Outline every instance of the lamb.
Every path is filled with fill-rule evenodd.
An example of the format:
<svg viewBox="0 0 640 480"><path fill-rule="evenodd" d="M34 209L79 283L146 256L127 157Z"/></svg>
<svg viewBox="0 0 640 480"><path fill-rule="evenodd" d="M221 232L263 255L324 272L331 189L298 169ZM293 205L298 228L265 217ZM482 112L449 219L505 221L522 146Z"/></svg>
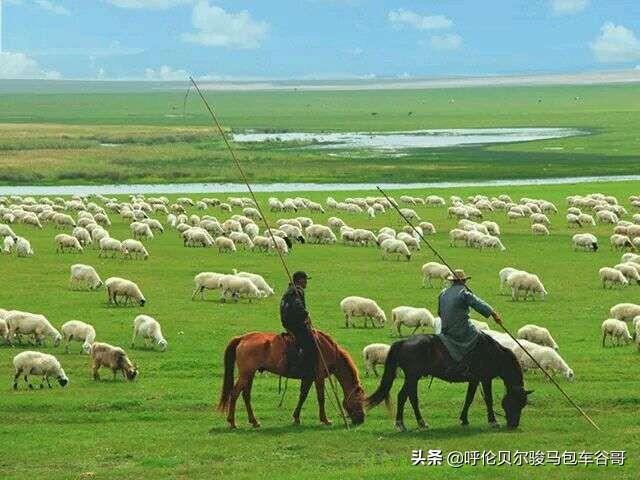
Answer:
<svg viewBox="0 0 640 480"><path fill-rule="evenodd" d="M348 328L352 323L351 321L353 317L364 317L365 321L364 326L367 327L367 320L371 320L372 324L375 325L377 320L377 327L382 328L386 321L386 316L384 312L374 300L362 297L354 296L350 296L344 298L340 303L340 307L345 316L345 326Z"/></svg>
<svg viewBox="0 0 640 480"><path fill-rule="evenodd" d="M51 337L53 347L58 346L63 336L55 329L44 315L18 311L10 311L5 318L7 326L7 333L6 340L9 344L13 344L13 338L17 335L33 335L37 344L41 345L43 341L46 337Z"/></svg>
<svg viewBox="0 0 640 480"><path fill-rule="evenodd" d="M55 236L56 248L56 253L64 253L65 249L75 251L81 253L83 252L83 248L80 243L76 237L65 234L60 234Z"/></svg>
<svg viewBox="0 0 640 480"><path fill-rule="evenodd" d="M531 295L531 299L535 299L535 294L539 294L542 300L548 294L538 276L527 272L522 271L520 272L514 272L507 277L506 284L511 288L512 294L512 300L517 301L520 292L524 292L524 298L526 302L527 296Z"/></svg>
<svg viewBox="0 0 640 480"><path fill-rule="evenodd" d="M69 281L70 289L80 286L94 290L100 288L103 284L95 269L91 266L82 264L75 264L70 267L70 279Z"/></svg>
<svg viewBox="0 0 640 480"><path fill-rule="evenodd" d="M34 388L28 379L29 375L43 376L40 388L44 387L45 381L50 388L52 388L48 378L52 377L57 379L61 387L65 387L69 381L59 361L52 355L35 351L24 351L13 357L13 363L15 371L13 389L17 391L18 385L18 380L21 375L24 375L24 380L30 389Z"/></svg>
<svg viewBox="0 0 640 480"><path fill-rule="evenodd" d="M165 351L168 344L165 338L163 337L160 324L153 318L147 315L138 315L134 320L134 326L133 335L131 343L131 348L135 347L135 341L138 336L142 337L145 342L145 346L148 346L148 341L151 339L159 346L161 351Z"/></svg>
<svg viewBox="0 0 640 480"><path fill-rule="evenodd" d="M403 325L407 327L413 328L412 335L421 327L430 327L435 329L435 319L431 312L425 308L418 308L407 306L399 306L392 310L391 318L393 323L393 326L400 338L402 336L401 329Z"/></svg>
<svg viewBox="0 0 640 480"><path fill-rule="evenodd" d="M635 281L640 286L640 274L634 263L623 263L621 264L615 265L614 269L620 271L628 282Z"/></svg>
<svg viewBox="0 0 640 480"><path fill-rule="evenodd" d="M126 380L132 381L138 376L138 368L132 363L123 349L103 342L94 342L91 347L90 352L92 359L92 367L93 377L96 381L100 380L99 373L99 369L103 366L112 370L114 381L119 370Z"/></svg>
<svg viewBox="0 0 640 480"><path fill-rule="evenodd" d="M34 255L34 252L29 241L23 237L17 237L15 245L15 249L18 257L24 258L25 257L29 257Z"/></svg>
<svg viewBox="0 0 640 480"><path fill-rule="evenodd" d="M239 272L235 269L233 269L234 275L249 278L252 282L258 289L264 297L268 297L273 295L274 291L272 287L268 285L268 284L261 275L252 273L244 272Z"/></svg>
<svg viewBox="0 0 640 480"><path fill-rule="evenodd" d="M527 324L519 329L517 333L517 338L527 340L536 344L552 348L557 351L559 347L551 335L548 329L532 324Z"/></svg>
<svg viewBox="0 0 640 480"><path fill-rule="evenodd" d="M401 240L395 239L387 239L382 241L381 246L380 244L383 254L383 259L387 258L389 254L393 254L397 255L398 260L400 256L404 256L408 262L411 258L411 253L409 249L405 243Z"/></svg>
<svg viewBox="0 0 640 480"><path fill-rule="evenodd" d="M111 258L115 258L118 253L122 254L123 256L127 254L126 248L123 245L119 240L109 237L103 237L99 242L100 249L99 253L99 257L104 257L108 252L112 252Z"/></svg>
<svg viewBox="0 0 640 480"><path fill-rule="evenodd" d="M610 313L611 317L619 320L626 321L632 321L636 316L640 315L640 305L629 303L621 303L614 306L610 309Z"/></svg>
<svg viewBox="0 0 640 480"><path fill-rule="evenodd" d="M572 241L574 246L574 252L579 248L584 249L588 251L590 250L596 252L598 249L598 242L597 238L593 235L589 233L583 233L581 234L577 234L572 237Z"/></svg>
<svg viewBox="0 0 640 480"><path fill-rule="evenodd" d="M605 347L605 341L607 337L611 337L613 345L623 345L632 340L632 338L629 332L627 324L625 321L614 318L610 318L603 321L601 328L603 336L602 341L602 347Z"/></svg>
<svg viewBox="0 0 640 480"><path fill-rule="evenodd" d="M325 243L332 244L336 243L337 239L331 228L318 224L308 226L305 230L307 240L311 243Z"/></svg>
<svg viewBox="0 0 640 480"><path fill-rule="evenodd" d="M110 277L105 282L108 295L108 304L119 305L117 298L119 295L125 297L125 301L124 305L126 305L130 302L137 302L140 306L144 306L146 302L145 298L137 284L129 280L118 277Z"/></svg>
<svg viewBox="0 0 640 480"><path fill-rule="evenodd" d="M252 298L260 298L263 296L261 292L251 280L250 278L234 275L226 275L220 279L222 298L224 299L229 295L236 301L242 296L248 297L250 303Z"/></svg>
<svg viewBox="0 0 640 480"><path fill-rule="evenodd" d="M365 364L365 375L369 376L371 370L374 374L378 378L378 373L376 370L376 365L384 365L390 348L389 344L378 343L374 343L366 346L363 350L363 356Z"/></svg>
<svg viewBox="0 0 640 480"><path fill-rule="evenodd" d="M204 300L204 290L216 290L221 288L221 281L225 274L223 274L212 272L201 272L194 277L194 282L196 287L192 295L192 300L199 293L202 300Z"/></svg>
<svg viewBox="0 0 640 480"><path fill-rule="evenodd" d="M545 225L537 223L533 223L531 226L531 230L533 235L544 235L548 236L550 234L548 229Z"/></svg>
<svg viewBox="0 0 640 480"><path fill-rule="evenodd" d="M91 346L95 340L96 334L95 330L93 326L84 322L76 320L71 320L62 325L61 330L65 344L65 352L69 354L69 345L70 341L82 342L81 354L83 352L89 354Z"/></svg>
<svg viewBox="0 0 640 480"><path fill-rule="evenodd" d="M451 272L447 266L440 264L436 262L428 262L422 266L423 282L423 286L429 285L431 288L433 285L431 281L434 278L440 279L443 285L445 281L446 281Z"/></svg>
<svg viewBox="0 0 640 480"><path fill-rule="evenodd" d="M602 288L605 289L608 282L611 289L615 284L624 287L629 286L629 282L621 271L615 268L604 267L599 270L599 276L602 283Z"/></svg>

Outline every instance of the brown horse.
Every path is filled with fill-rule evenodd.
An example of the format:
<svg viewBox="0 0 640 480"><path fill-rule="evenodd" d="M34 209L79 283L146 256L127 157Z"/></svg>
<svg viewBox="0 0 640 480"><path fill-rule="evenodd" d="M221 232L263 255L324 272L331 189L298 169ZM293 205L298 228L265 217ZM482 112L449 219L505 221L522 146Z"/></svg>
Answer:
<svg viewBox="0 0 640 480"><path fill-rule="evenodd" d="M286 358L287 344L293 340L287 335L263 332L253 332L233 338L226 347L224 355L224 380L218 410L227 413L227 420L232 428L236 428L235 417L235 408L238 397L242 394L248 414L249 422L255 427L261 426L253 412L250 399L253 380L257 371L267 371L284 377L295 378L287 372L287 363ZM343 349L327 334L314 329L314 334L330 375L335 375L344 393L343 406L354 425L364 423L364 392L360 383L358 372L349 354ZM325 403L324 382L328 375L320 359L316 369L316 379L302 379L298 403L293 413L294 424L300 424L300 412L312 384L315 383L319 407L320 421L325 424L331 424L325 413ZM237 362L239 377L234 386L234 366Z"/></svg>

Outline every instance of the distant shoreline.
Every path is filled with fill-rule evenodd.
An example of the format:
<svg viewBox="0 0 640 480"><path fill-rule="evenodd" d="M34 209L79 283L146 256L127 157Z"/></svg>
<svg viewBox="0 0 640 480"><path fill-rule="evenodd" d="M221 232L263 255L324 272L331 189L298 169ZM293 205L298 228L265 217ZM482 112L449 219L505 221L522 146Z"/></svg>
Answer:
<svg viewBox="0 0 640 480"><path fill-rule="evenodd" d="M629 70L562 74L493 75L479 76L468 76L397 78L366 78L310 80L282 79L263 79L236 81L228 80L217 80L197 79L200 89L212 91L248 92L253 91L347 91L370 90L408 90L483 87L584 85L629 84L640 83L640 69ZM0 79L0 93L50 93L135 92L157 92L177 90L184 90L190 86L189 80L178 81L110 80L34 80Z"/></svg>

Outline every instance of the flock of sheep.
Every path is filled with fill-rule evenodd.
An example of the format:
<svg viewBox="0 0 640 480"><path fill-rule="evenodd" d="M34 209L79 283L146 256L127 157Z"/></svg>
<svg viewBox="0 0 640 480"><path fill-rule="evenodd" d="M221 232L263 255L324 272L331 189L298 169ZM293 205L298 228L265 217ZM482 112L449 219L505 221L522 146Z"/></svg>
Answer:
<svg viewBox="0 0 640 480"><path fill-rule="evenodd" d="M559 212L555 204L542 199L521 198L516 204L507 194L496 197L477 195L466 198L451 196L448 202L440 196L414 197L405 194L397 200L378 197L350 198L340 202L329 196L324 205L302 197L279 199L271 196L265 204L271 212L294 214L336 212L323 225L306 216L276 219L270 232L260 228L261 213L250 198L230 197L225 202L214 198L192 199L184 196L172 202L166 197L131 196L129 202L103 196L62 198L0 197L0 236L4 253L26 258L35 254L28 239L15 234L10 224L21 224L40 229L48 224L66 232L54 236L55 251L61 254L69 252L84 253L93 247L101 258L149 259L153 237L174 231L185 248L217 248L221 254L240 250L287 254L298 244L342 244L352 247L378 247L384 260L391 256L411 260L413 253L421 249L420 237L436 234L435 225L423 220L413 207L448 208L447 215L458 220L457 227L449 232L450 247L461 245L471 248L505 250L499 223L482 219L486 212L503 212L507 222L529 221L532 235L550 235L551 218ZM631 221L619 219L628 214L615 197L594 194L568 197L567 226L582 229L600 223L612 225L611 248L624 252L620 264L598 270L602 287L625 286L634 281L640 284L640 256L630 252L640 247L640 214L632 215ZM97 341L94 326L75 320L67 321L59 331L42 315L12 310L0 310L0 335L11 345L28 335L39 345L48 337L56 347L64 339L67 353L71 341L82 343L81 351L91 356L93 376L98 379L98 369L104 366L132 381L139 371L122 348ZM201 272L195 276L192 298L204 298L205 290L218 290L222 300L257 299L272 296L275 291L260 274L235 270L229 273ZM144 306L147 301L138 284L126 278L110 277L103 282L93 266L77 263L70 266L69 289L106 289L108 302L114 306L130 304ZM547 328L531 324L521 328L516 336L543 367L560 373L570 380L574 378L573 371L558 353L558 346ZM603 346L607 337L617 344L628 343L634 337L640 340L640 306L627 303L613 306L610 317L602 323ZM58 360L50 354L29 351L16 354L14 388L22 375L28 385L28 375L43 376L42 386L54 377L64 386L68 380ZM536 297L545 298L547 292L538 275L506 266L498 272L500 293L508 288L514 301ZM384 327L387 316L374 299L349 295L339 303L347 327L354 326L354 318L364 318L364 326ZM399 306L391 310L392 328L399 337L403 326L414 332L420 328L440 329L440 319L423 307ZM375 231L350 225L338 216L342 211L358 222L358 215L364 221L384 214L394 207L400 207L403 215L413 222L415 227L405 226L398 230L388 225ZM158 321L145 315L135 317L132 345L139 336L156 344L164 351L168 346ZM476 326L513 351L524 369L533 369L532 361L508 335L490 329L486 323L473 320ZM428 261L421 269L424 287L432 287L434 279L444 286L449 272L447 266ZM377 343L366 346L363 352L367 373L383 362L389 345ZM598 239L588 231L572 236L573 248L598 251ZM112 237L109 231L114 215L129 223L131 238L120 240ZM207 212L213 209L230 216L221 220ZM634 208L640 208L640 197L628 198ZM632 322L633 337L626 323ZM194 208L203 214L187 213ZM161 223L154 215L165 218Z"/></svg>

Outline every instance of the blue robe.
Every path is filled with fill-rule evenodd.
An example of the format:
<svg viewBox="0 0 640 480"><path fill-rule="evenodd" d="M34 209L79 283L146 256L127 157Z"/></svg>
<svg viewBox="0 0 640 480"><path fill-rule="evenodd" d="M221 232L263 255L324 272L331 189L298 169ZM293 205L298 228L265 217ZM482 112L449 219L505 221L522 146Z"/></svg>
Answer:
<svg viewBox="0 0 640 480"><path fill-rule="evenodd" d="M471 307L486 318L490 316L493 311L492 307L485 302L468 291L463 284L457 283L442 291L439 297L438 313L441 319L442 332L438 336L444 344L452 358L456 361L461 361L465 355L472 351L478 340L478 331L470 321L469 311Z"/></svg>

